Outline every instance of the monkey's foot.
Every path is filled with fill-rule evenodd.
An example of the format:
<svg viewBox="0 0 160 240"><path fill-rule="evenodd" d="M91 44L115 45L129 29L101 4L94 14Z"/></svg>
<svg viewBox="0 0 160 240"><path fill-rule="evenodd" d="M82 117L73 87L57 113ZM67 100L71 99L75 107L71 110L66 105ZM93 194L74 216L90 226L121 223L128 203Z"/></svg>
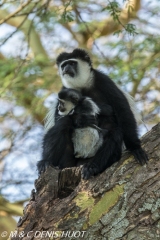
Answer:
<svg viewBox="0 0 160 240"><path fill-rule="evenodd" d="M97 175L99 172L98 166L92 162L88 163L86 163L83 167L81 173L82 179L85 179L86 180L92 177L93 176Z"/></svg>
<svg viewBox="0 0 160 240"><path fill-rule="evenodd" d="M138 163L142 165L147 164L148 160L149 160L147 155L143 149L141 148L133 150L132 149L132 153L135 158L135 159Z"/></svg>
<svg viewBox="0 0 160 240"><path fill-rule="evenodd" d="M44 172L45 172L48 167L52 165L48 162L50 161L42 160L40 161L38 161L37 166L38 171L38 175L39 175Z"/></svg>

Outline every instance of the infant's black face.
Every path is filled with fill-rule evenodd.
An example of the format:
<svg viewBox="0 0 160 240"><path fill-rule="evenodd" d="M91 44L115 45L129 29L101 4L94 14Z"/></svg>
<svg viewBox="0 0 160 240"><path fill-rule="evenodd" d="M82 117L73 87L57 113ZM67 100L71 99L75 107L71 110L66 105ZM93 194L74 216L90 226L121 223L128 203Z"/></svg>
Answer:
<svg viewBox="0 0 160 240"><path fill-rule="evenodd" d="M59 115L64 115L71 114L72 111L73 113L74 108L77 106L80 101L82 97L81 93L76 90L70 89L63 89L63 90L59 92L58 97L58 102L59 100L58 107L58 111Z"/></svg>

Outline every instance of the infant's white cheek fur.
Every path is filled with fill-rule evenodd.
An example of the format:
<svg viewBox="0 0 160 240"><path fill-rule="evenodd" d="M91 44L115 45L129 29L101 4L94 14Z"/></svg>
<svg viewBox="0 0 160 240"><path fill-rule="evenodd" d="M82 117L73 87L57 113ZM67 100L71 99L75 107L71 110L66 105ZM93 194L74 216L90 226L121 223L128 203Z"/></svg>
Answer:
<svg viewBox="0 0 160 240"><path fill-rule="evenodd" d="M70 111L66 111L64 112L58 111L58 113L60 116L64 116L68 114L69 112Z"/></svg>
<svg viewBox="0 0 160 240"><path fill-rule="evenodd" d="M103 142L103 138L101 137L96 129L90 127L86 127L88 128L76 129L75 130L73 134L72 139L74 146L74 153L76 158L89 158L94 156L102 144Z"/></svg>

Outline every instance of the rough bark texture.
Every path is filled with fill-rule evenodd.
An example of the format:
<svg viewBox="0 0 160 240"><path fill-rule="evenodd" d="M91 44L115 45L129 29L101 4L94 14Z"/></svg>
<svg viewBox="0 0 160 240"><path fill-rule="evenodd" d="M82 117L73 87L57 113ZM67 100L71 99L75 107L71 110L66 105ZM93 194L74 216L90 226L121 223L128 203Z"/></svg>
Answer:
<svg viewBox="0 0 160 240"><path fill-rule="evenodd" d="M160 239L160 124L158 124L142 138L142 145L147 152L150 160L148 164L144 166L140 166L129 153L124 153L121 161L115 164L99 175L87 181L81 180L80 168L66 169L62 171L50 168L35 182L35 186L36 192L32 191L32 196L30 201L24 210L24 216L19 220L18 224L17 235L11 239L47 239L89 239L94 240L103 239L114 240L118 239L129 240L134 239L143 240L152 239L150 240ZM23 237L17 237L23 230ZM47 233L52 233L51 237L47 237ZM29 237L26 236L29 231ZM57 232L53 234L53 231Z"/></svg>

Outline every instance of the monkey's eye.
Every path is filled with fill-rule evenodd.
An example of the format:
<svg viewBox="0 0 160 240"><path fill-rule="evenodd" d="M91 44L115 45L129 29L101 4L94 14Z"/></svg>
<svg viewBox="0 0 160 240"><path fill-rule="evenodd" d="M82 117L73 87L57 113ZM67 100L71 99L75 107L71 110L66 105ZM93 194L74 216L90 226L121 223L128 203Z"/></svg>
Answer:
<svg viewBox="0 0 160 240"><path fill-rule="evenodd" d="M76 65L76 62L74 61L70 61L70 65L72 66Z"/></svg>
<svg viewBox="0 0 160 240"><path fill-rule="evenodd" d="M61 65L61 69L63 70L67 65L72 66L76 66L77 64L77 62L75 61L70 60L65 62Z"/></svg>
<svg viewBox="0 0 160 240"><path fill-rule="evenodd" d="M64 63L61 65L62 71L63 69L67 64L68 63Z"/></svg>

